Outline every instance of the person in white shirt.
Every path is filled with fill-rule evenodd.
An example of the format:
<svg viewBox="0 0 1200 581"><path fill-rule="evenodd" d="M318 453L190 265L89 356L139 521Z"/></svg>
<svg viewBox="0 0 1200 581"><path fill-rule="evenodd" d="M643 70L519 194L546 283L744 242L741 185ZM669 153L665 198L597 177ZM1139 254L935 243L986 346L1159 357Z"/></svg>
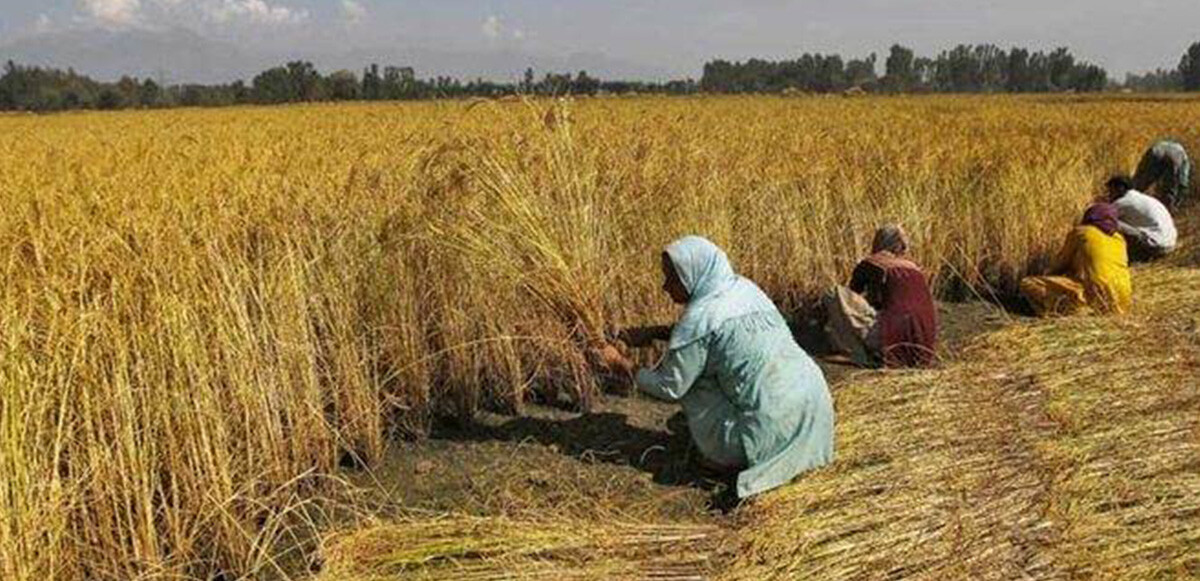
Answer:
<svg viewBox="0 0 1200 581"><path fill-rule="evenodd" d="M1175 249L1177 241L1177 231L1171 215L1166 206L1158 200L1133 188L1131 179L1126 176L1118 175L1110 179L1106 185L1110 202L1117 207L1119 214L1119 231L1126 237L1130 262L1147 262L1163 257Z"/></svg>

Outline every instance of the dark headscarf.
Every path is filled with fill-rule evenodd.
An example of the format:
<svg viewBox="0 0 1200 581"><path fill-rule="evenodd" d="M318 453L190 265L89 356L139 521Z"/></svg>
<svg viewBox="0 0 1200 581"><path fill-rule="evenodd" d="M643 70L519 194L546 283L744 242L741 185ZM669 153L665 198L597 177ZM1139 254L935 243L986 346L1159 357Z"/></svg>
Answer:
<svg viewBox="0 0 1200 581"><path fill-rule="evenodd" d="M1119 214L1118 209L1114 205L1107 203L1095 203L1085 212L1082 224L1094 226L1098 228L1107 235L1111 235L1118 230L1118 220Z"/></svg>

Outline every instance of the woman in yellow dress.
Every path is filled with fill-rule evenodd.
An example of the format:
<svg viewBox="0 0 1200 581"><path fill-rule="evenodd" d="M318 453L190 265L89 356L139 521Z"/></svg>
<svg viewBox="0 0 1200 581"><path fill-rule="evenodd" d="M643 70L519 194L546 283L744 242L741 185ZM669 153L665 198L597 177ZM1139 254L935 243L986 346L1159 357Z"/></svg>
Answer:
<svg viewBox="0 0 1200 581"><path fill-rule="evenodd" d="M1110 204L1099 202L1088 209L1080 226L1075 227L1068 236L1048 275L1027 277L1021 281L1020 290L1039 316L1070 315L1092 312L1100 314L1123 314L1129 311L1132 300L1132 286L1125 239L1118 230L1118 210Z"/></svg>

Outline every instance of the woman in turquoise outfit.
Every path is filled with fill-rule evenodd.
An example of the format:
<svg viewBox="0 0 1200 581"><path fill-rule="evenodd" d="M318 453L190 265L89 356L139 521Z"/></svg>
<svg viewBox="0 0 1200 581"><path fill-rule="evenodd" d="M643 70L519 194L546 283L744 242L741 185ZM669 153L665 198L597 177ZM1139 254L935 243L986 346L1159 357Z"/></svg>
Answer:
<svg viewBox="0 0 1200 581"><path fill-rule="evenodd" d="M687 417L692 441L710 466L738 472L736 493L741 499L784 485L798 474L830 463L834 456L834 409L822 371L794 340L785 321L770 299L752 282L735 274L723 250L702 237L690 236L672 243L663 254L664 289L676 303L687 305L679 321L669 331L668 352L655 368L635 370L635 365L612 346L603 346L594 354L602 365L631 376L640 390L656 398L680 403ZM668 329L657 332L625 334L629 343L643 347L655 338L668 339Z"/></svg>

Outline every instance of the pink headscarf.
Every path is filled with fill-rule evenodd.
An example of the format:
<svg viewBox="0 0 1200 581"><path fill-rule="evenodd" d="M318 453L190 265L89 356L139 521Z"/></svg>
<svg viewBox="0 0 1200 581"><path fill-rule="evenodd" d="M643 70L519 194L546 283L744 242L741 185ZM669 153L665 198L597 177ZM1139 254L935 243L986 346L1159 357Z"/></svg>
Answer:
<svg viewBox="0 0 1200 581"><path fill-rule="evenodd" d="M1082 224L1087 225L1095 226L1107 235L1111 235L1118 230L1118 219L1119 213L1115 205L1107 203L1095 203L1085 212Z"/></svg>

